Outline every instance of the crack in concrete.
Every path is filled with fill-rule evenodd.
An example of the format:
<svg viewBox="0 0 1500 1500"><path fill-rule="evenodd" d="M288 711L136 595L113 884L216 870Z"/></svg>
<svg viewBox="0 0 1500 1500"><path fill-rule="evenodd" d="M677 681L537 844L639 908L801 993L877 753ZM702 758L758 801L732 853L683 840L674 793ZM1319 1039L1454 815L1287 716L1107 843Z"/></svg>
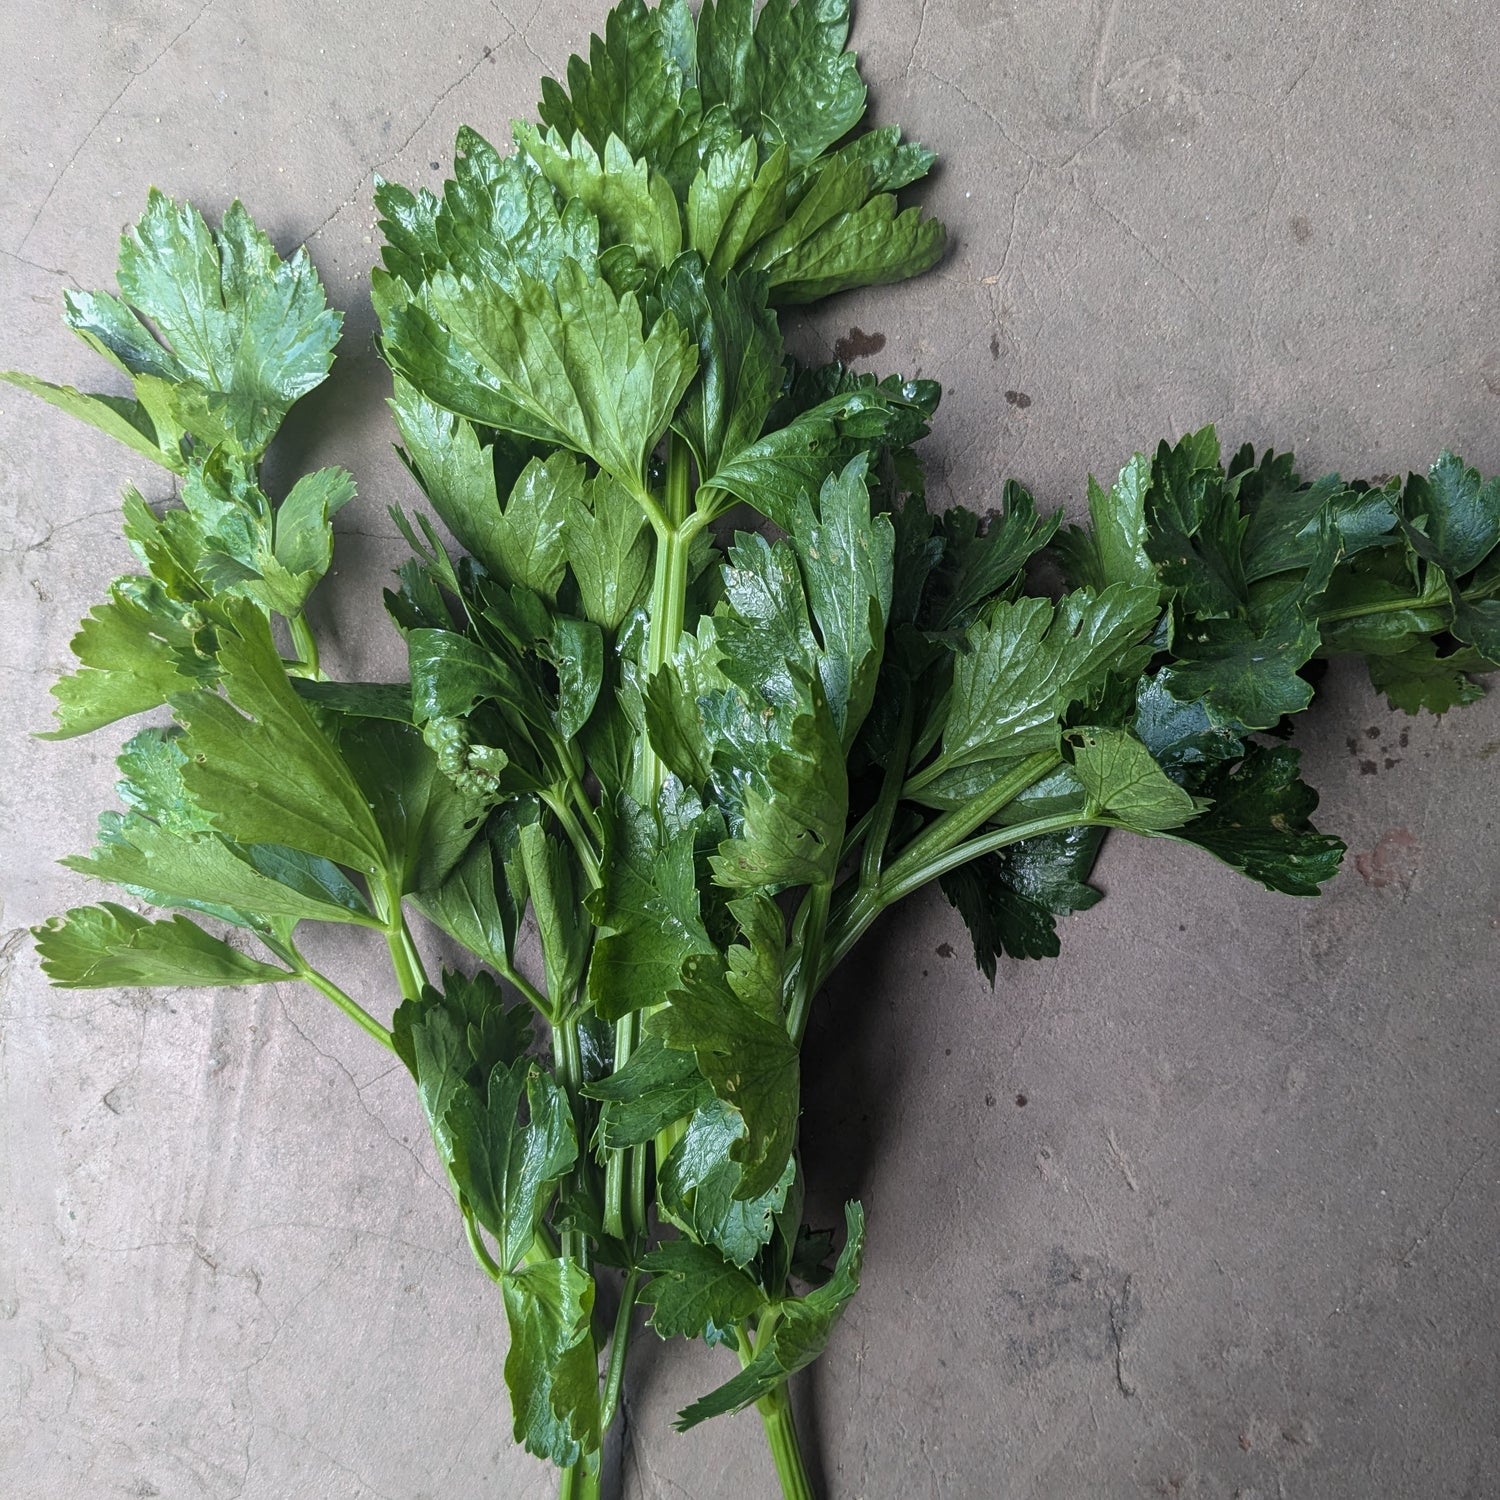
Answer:
<svg viewBox="0 0 1500 1500"><path fill-rule="evenodd" d="M32 218L24 234L11 253L21 260L20 253L25 247L50 201L83 150L134 83L151 71L174 46L200 21L217 0L206 0L188 23L179 29L143 67L130 71L126 81L97 117L57 173Z"/></svg>
<svg viewBox="0 0 1500 1500"><path fill-rule="evenodd" d="M1092 67L1088 109L1090 120L1098 120L1100 96L1103 87L1106 62L1113 31L1124 0L1110 0L1101 24Z"/></svg>
<svg viewBox="0 0 1500 1500"><path fill-rule="evenodd" d="M1426 1224L1399 1258L1398 1264L1402 1269L1410 1268L1414 1263L1414 1255L1435 1234L1445 1226L1448 1214L1470 1176L1475 1172L1488 1155L1488 1150L1480 1150L1460 1175L1447 1199L1437 1214Z"/></svg>
<svg viewBox="0 0 1500 1500"><path fill-rule="evenodd" d="M370 166L340 203L302 240L299 248L309 246L358 196L360 187L375 173L402 154L415 138L426 126L446 99L467 81L491 57L496 46L513 39L516 33L512 22L511 37L502 38L500 42L483 44L479 55L470 67L441 91L418 122L396 148Z"/></svg>
<svg viewBox="0 0 1500 1500"><path fill-rule="evenodd" d="M278 984L276 988L278 1001L282 1012L290 1025L314 1052L336 1066L349 1082L360 1109L379 1126L383 1134L406 1154L426 1177L447 1196L449 1192L448 1185L437 1178L417 1151L409 1142L397 1136L381 1114L373 1108L363 1099L362 1088L349 1068L340 1058L320 1046L299 1023L287 1004L285 996L280 993L282 986Z"/></svg>

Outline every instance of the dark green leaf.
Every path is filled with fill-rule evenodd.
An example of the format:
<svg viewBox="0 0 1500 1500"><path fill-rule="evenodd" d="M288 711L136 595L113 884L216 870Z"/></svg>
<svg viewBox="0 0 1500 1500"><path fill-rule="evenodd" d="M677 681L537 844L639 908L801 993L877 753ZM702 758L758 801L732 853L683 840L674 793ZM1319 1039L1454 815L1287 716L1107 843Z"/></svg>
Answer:
<svg viewBox="0 0 1500 1500"><path fill-rule="evenodd" d="M606 1021L661 1002L680 982L683 964L692 955L711 955L715 951L703 926L695 868L695 831L692 823L662 823L624 798L618 811L607 823L603 889L594 900L594 915L599 931L588 973L589 1000Z"/></svg>
<svg viewBox="0 0 1500 1500"><path fill-rule="evenodd" d="M717 1250L685 1238L667 1241L642 1258L641 1265L653 1278L640 1292L637 1300L651 1307L651 1325L660 1337L702 1338L711 1345L734 1341L733 1326L759 1312L766 1301L760 1288L747 1274L728 1263Z"/></svg>
<svg viewBox="0 0 1500 1500"><path fill-rule="evenodd" d="M501 1286L511 1338L503 1372L511 1396L514 1438L533 1454L567 1469L596 1448L599 1419L598 1357L591 1331L595 1286L593 1279L571 1258L534 1262L504 1277Z"/></svg>
<svg viewBox="0 0 1500 1500"><path fill-rule="evenodd" d="M1309 820L1319 801L1315 790L1297 778L1299 752L1287 746L1268 747L1252 743L1240 763L1211 766L1191 783L1193 790L1213 800L1208 812L1165 836L1200 846L1267 888L1293 895L1313 896L1337 872L1345 847L1340 839L1318 833Z"/></svg>
<svg viewBox="0 0 1500 1500"><path fill-rule="evenodd" d="M616 1149L651 1141L660 1130L690 1115L714 1097L712 1087L700 1072L692 1054L664 1047L658 1037L647 1034L623 1067L583 1089L587 1096L604 1102L600 1112L599 1137L605 1147Z"/></svg>
<svg viewBox="0 0 1500 1500"><path fill-rule="evenodd" d="M646 486L646 463L694 373L697 352L673 315L665 312L644 335L641 310L633 293L618 298L604 280L594 280L579 262L565 259L551 284L521 276L514 297L497 285L440 275L430 287L434 310L487 371L516 414L496 413L496 426L587 455L638 495Z"/></svg>
<svg viewBox="0 0 1500 1500"><path fill-rule="evenodd" d="M749 1364L736 1376L680 1413L676 1426L682 1432L711 1417L741 1411L780 1386L792 1374L815 1361L822 1354L843 1311L858 1289L864 1242L864 1218L860 1204L851 1201L845 1209L847 1239L830 1280L801 1298L788 1298L774 1305L775 1321L765 1328Z"/></svg>
<svg viewBox="0 0 1500 1500"><path fill-rule="evenodd" d="M752 1262L775 1233L775 1216L782 1210L795 1175L795 1160L789 1160L779 1181L761 1197L747 1200L737 1196L742 1172L730 1153L745 1131L738 1113L716 1098L698 1109L657 1174L660 1199L670 1215L702 1242L714 1244L732 1263L743 1268Z"/></svg>
<svg viewBox="0 0 1500 1500"><path fill-rule="evenodd" d="M1500 476L1483 483L1480 473L1450 452L1444 452L1426 476L1411 475L1400 501L1405 532L1414 549L1423 557L1438 564L1454 580L1474 569L1500 542Z"/></svg>
<svg viewBox="0 0 1500 1500"><path fill-rule="evenodd" d="M783 1174L795 1143L800 1100L800 1053L779 1013L769 1016L745 1003L708 965L690 962L684 987L673 991L668 1005L647 1020L648 1033L659 1037L670 1048L694 1051L699 1069L721 1100L733 1107L744 1121L744 1133L730 1148L730 1157L741 1165L742 1177L734 1197L753 1200L773 1188Z"/></svg>
<svg viewBox="0 0 1500 1500"><path fill-rule="evenodd" d="M479 1222L497 1238L501 1269L512 1270L529 1249L553 1188L576 1160L577 1149L567 1097L551 1077L537 1071L530 1059L520 1058L511 1065L499 1064L490 1072L486 1094L466 1086L454 1090L442 1123L450 1144L449 1168ZM518 1117L524 1091L529 1122L523 1125Z"/></svg>
<svg viewBox="0 0 1500 1500"><path fill-rule="evenodd" d="M794 170L806 166L853 128L865 111L865 87L858 74L854 54L844 50L849 24L848 0L768 0L756 19L754 0L705 0L698 17L697 76L705 108L723 105L741 134L758 136L766 152L784 143Z"/></svg>
<svg viewBox="0 0 1500 1500"><path fill-rule="evenodd" d="M1102 898L1102 892L1086 883L1105 835L1103 829L1080 826L1061 832L1028 839L981 858L940 878L941 889L963 918L972 936L976 963L994 985L998 958L1006 954L1019 959L1056 957L1060 950L1053 916L1090 908Z"/></svg>

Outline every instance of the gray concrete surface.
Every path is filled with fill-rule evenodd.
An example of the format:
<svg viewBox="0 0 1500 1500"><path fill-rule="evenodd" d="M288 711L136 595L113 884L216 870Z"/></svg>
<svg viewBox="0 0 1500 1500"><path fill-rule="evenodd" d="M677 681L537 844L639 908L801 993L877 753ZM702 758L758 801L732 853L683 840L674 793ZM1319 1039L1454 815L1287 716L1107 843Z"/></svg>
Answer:
<svg viewBox="0 0 1500 1500"><path fill-rule="evenodd" d="M1254 891L1193 850L1115 842L1101 866L1108 901L1066 924L1064 957L1048 966L1004 965L994 994L969 965L962 928L937 898L898 915L857 952L813 1025L806 1138L820 1206L857 1192L872 1224L866 1287L799 1399L833 1500L1438 1499L1500 1496L1500 1170L1495 975L1500 899L1494 793L1500 698L1440 721L1394 716L1354 673L1337 668L1301 739L1330 826L1359 852L1321 902L1304 904ZM550 1492L541 1468L511 1450L501 1403L501 1310L468 1258L404 1079L310 992L63 994L43 986L23 927L94 892L50 861L86 845L111 788L112 734L56 746L35 741L77 617L128 559L114 522L122 482L165 496L163 476L14 392L2 400L5 985L0 1012L0 1493L13 1499L517 1500ZM1499 24L1484 4L1318 0L1261 6L1127 0L1068 5L864 0L856 29L879 120L899 120L944 157L927 200L954 228L953 254L920 284L842 298L798 331L814 352L857 328L886 338L877 365L938 375L950 389L930 448L937 498L986 504L1009 472L1075 508L1086 472L1111 473L1135 446L1214 418L1228 438L1297 446L1308 469L1375 473L1424 463L1445 444L1500 470ZM401 555L384 507L412 496L391 451L364 277L373 256L370 169L410 183L441 181L460 121L497 134L602 18L603 3L275 4L268 0L135 0L32 6L15 1L0 19L0 362L83 382L98 372L57 320L62 288L110 283L116 238L154 182L215 212L239 193L285 249L307 241L349 330L337 373L293 427L287 462L345 462L364 496L341 517L343 590L324 603L340 668L381 675L400 658L390 631L369 631L367 586ZM774 1489L753 1416L672 1435L670 1412L724 1372L721 1355L665 1353L646 1335L632 1360L626 1496L756 1500ZM331 956L354 985L380 969L354 948Z"/></svg>

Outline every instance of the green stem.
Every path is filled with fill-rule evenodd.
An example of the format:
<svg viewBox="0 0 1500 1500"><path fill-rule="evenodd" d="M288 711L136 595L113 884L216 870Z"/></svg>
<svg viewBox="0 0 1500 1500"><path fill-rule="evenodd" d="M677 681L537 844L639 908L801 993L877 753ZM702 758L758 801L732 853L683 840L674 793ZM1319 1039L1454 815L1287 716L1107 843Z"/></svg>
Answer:
<svg viewBox="0 0 1500 1500"><path fill-rule="evenodd" d="M784 1500L815 1500L815 1492L803 1462L792 1413L787 1384L783 1383L756 1403L775 1465Z"/></svg>
<svg viewBox="0 0 1500 1500"><path fill-rule="evenodd" d="M667 461L664 492L666 519L672 527L679 528L688 520L692 498L691 483L691 456L687 443L673 432L668 434Z"/></svg>
<svg viewBox="0 0 1500 1500"><path fill-rule="evenodd" d="M290 957L296 966L297 974L329 999L364 1031L387 1049L394 1051L391 1033L328 977L308 964L299 951L288 945Z"/></svg>
<svg viewBox="0 0 1500 1500"><path fill-rule="evenodd" d="M704 520L691 512L691 462L688 447L675 433L669 433L663 504L646 509L657 538L647 629L646 681L660 671L673 654L683 629L691 542ZM610 1235L626 1240L646 1229L647 1147L637 1146L608 1155L603 1226ZM654 811L668 772L646 737L642 735L637 764L637 802ZM616 1022L614 1070L623 1069L639 1043L641 1016L634 1012Z"/></svg>
<svg viewBox="0 0 1500 1500"><path fill-rule="evenodd" d="M542 1017L549 1020L552 1013L551 1005L546 996L525 976L511 966L497 966L497 972L517 989Z"/></svg>
<svg viewBox="0 0 1500 1500"><path fill-rule="evenodd" d="M600 1428L602 1437L611 1427L617 1411L622 1384L626 1352L630 1336L633 1311L641 1276L639 1269L632 1267L623 1286L613 1334L602 1399Z"/></svg>
<svg viewBox="0 0 1500 1500"><path fill-rule="evenodd" d="M562 1471L559 1488L559 1500L598 1500L601 1492L601 1468L599 1454L594 1454L581 1460L573 1466Z"/></svg>
<svg viewBox="0 0 1500 1500"><path fill-rule="evenodd" d="M793 991L787 1019L787 1029L794 1043L800 1046L820 982L821 958L830 913L831 887L828 883L808 887L794 924L797 951L796 970L792 977Z"/></svg>
<svg viewBox="0 0 1500 1500"><path fill-rule="evenodd" d="M1425 587L1420 595L1319 612L1317 618L1318 627L1366 617L1412 610L1436 610L1453 603L1451 592L1440 582L1439 591L1434 593Z"/></svg>
<svg viewBox="0 0 1500 1500"><path fill-rule="evenodd" d="M559 821L577 856L591 885L597 888L601 883L601 869L598 856L591 838L582 825L569 803L566 788L543 791L542 797Z"/></svg>
<svg viewBox="0 0 1500 1500"><path fill-rule="evenodd" d="M900 869L921 863L958 843L989 820L1023 791L1044 777L1062 763L1061 751L1044 750L1027 757L980 796L973 798L960 807L942 814L918 835L884 873L881 880L897 877ZM914 778L907 785L908 793L919 778Z"/></svg>
<svg viewBox="0 0 1500 1500"><path fill-rule="evenodd" d="M909 687L904 689L896 741L890 753L879 798L871 813L862 853L860 879L862 884L872 886L878 885L886 847L901 794L907 766L913 729L914 705L911 691Z"/></svg>
<svg viewBox="0 0 1500 1500"><path fill-rule="evenodd" d="M627 1224L625 1206L627 1178L632 1165L628 1160L638 1148L620 1149L609 1150L606 1161L605 1197L602 1222L605 1232L617 1239L626 1240L633 1229L640 1225ZM619 1072L629 1060L635 1049L638 1033L639 1013L632 1012L616 1020L613 1071Z"/></svg>
<svg viewBox="0 0 1500 1500"><path fill-rule="evenodd" d="M394 924L385 928L386 939L399 990L404 999L413 1000L420 998L426 975L422 973L420 958L416 954L398 907L398 915Z"/></svg>
<svg viewBox="0 0 1500 1500"><path fill-rule="evenodd" d="M461 1206L466 1236L472 1252L476 1260L489 1277L498 1284L502 1275L501 1269L490 1253L481 1236L470 1206L464 1201Z"/></svg>
<svg viewBox="0 0 1500 1500"><path fill-rule="evenodd" d="M303 675L315 680L323 680L318 647L314 636L302 613L287 617L291 640L300 660Z"/></svg>
<svg viewBox="0 0 1500 1500"><path fill-rule="evenodd" d="M554 1026L552 1032L554 1072L568 1099L576 1140L586 1142L581 1089L583 1082L583 1070L577 1020L570 1020ZM585 1238L575 1230L565 1229L560 1232L560 1252L563 1257L577 1260L588 1271ZM573 1180L581 1185L585 1154L581 1153L572 1173Z"/></svg>
<svg viewBox="0 0 1500 1500"><path fill-rule="evenodd" d="M683 528L668 528L658 534L656 561L649 615L646 672L647 683L673 655L682 631L685 608L690 539ZM665 767L644 735L641 747L641 780L643 806L654 808L666 775Z"/></svg>
<svg viewBox="0 0 1500 1500"><path fill-rule="evenodd" d="M908 863L905 855L891 866L877 890L861 886L831 916L818 982L824 982L872 923L885 909L934 880L971 860L1029 838L1085 826L1111 828L1120 826L1115 820L1102 816L1091 816L1075 811L995 830L932 854L921 864Z"/></svg>

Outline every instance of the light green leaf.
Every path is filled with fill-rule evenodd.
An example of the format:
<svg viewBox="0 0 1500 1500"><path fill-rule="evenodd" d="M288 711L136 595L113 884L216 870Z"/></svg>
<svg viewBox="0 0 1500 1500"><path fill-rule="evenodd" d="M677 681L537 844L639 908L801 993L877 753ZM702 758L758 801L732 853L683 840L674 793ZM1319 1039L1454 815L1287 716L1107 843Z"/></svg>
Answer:
<svg viewBox="0 0 1500 1500"><path fill-rule="evenodd" d="M692 376L697 359L691 341L670 313L662 314L648 334L643 334L641 310L633 293L618 298L604 280L594 280L578 262L565 259L551 285L522 276L514 298L495 286L441 276L432 283L433 306L459 339L487 369L522 419L498 423L520 434L568 448L589 457L638 495L646 489L646 463Z"/></svg>
<svg viewBox="0 0 1500 1500"><path fill-rule="evenodd" d="M321 286L303 249L285 264L237 200L226 212L218 232L212 232L192 206L180 207L153 188L144 216L122 241L118 279L125 301L151 320L198 391L198 436L229 441L237 450L253 457L263 450L292 404L322 381L329 369L342 318L327 308Z"/></svg>
<svg viewBox="0 0 1500 1500"><path fill-rule="evenodd" d="M650 1142L661 1129L689 1116L714 1097L712 1087L699 1071L692 1053L666 1048L656 1036L646 1035L624 1066L581 1090L587 1097L602 1101L599 1123L599 1139L606 1148L613 1149Z"/></svg>
<svg viewBox="0 0 1500 1500"><path fill-rule="evenodd" d="M588 481L568 497L562 536L567 558L573 571L586 617L606 632L615 633L648 589L651 566L651 537L642 511L621 483L605 475Z"/></svg>
<svg viewBox="0 0 1500 1500"><path fill-rule="evenodd" d="M807 304L851 288L889 284L921 274L940 261L946 247L946 229L939 220L924 218L917 207L899 211L895 195L881 193L853 211L839 216L781 255L768 268L771 300L778 306Z"/></svg>
<svg viewBox="0 0 1500 1500"><path fill-rule="evenodd" d="M356 495L353 478L342 468L328 468L309 473L299 478L275 512L275 559L290 573L296 575L312 574L314 580L322 577L331 562L333 546L330 519Z"/></svg>
<svg viewBox="0 0 1500 1500"><path fill-rule="evenodd" d="M1166 775L1143 743L1127 730L1090 727L1073 732L1075 772L1086 790L1091 814L1106 813L1137 832L1152 833L1180 826L1194 817L1204 806Z"/></svg>
<svg viewBox="0 0 1500 1500"><path fill-rule="evenodd" d="M405 459L440 519L460 545L496 576L507 577L500 533L502 527L492 446L482 446L471 422L444 410L397 374L390 405L406 448Z"/></svg>
<svg viewBox="0 0 1500 1500"><path fill-rule="evenodd" d="M795 1160L789 1160L779 1181L767 1192L754 1200L737 1197L742 1171L730 1152L744 1136L744 1124L737 1112L717 1097L698 1109L657 1173L661 1201L670 1216L702 1242L715 1245L735 1266L748 1267L775 1233L775 1216L782 1212L796 1173Z"/></svg>
<svg viewBox="0 0 1500 1500"><path fill-rule="evenodd" d="M782 382L782 343L777 321L767 305L765 279L760 275L707 277L695 256L680 259L660 284L660 296L698 343L698 369L672 425L687 440L702 474L710 476L759 437Z"/></svg>
<svg viewBox="0 0 1500 1500"><path fill-rule="evenodd" d="M532 460L522 471L510 491L496 527L497 577L518 583L553 603L564 577L568 550L567 529L570 517L586 489L585 467L568 453L559 451L542 460ZM628 508L638 515L638 509L632 504Z"/></svg>
<svg viewBox="0 0 1500 1500"><path fill-rule="evenodd" d="M111 902L96 906L76 908L33 929L43 969L52 984L62 988L105 988L139 986L224 986L271 982L292 977L288 971L250 959L182 916L154 922Z"/></svg>
<svg viewBox="0 0 1500 1500"><path fill-rule="evenodd" d="M786 218L789 159L785 145L778 145L759 166L757 142L749 137L732 150L712 152L705 159L689 190L686 209L689 247L701 254L713 278L723 278L748 259L756 244L780 227Z"/></svg>
<svg viewBox="0 0 1500 1500"><path fill-rule="evenodd" d="M219 668L214 656L214 636L204 615L194 606L172 600L155 580L121 577L111 587L109 600L92 608L70 645L83 667L52 686L59 728L41 737L68 738L159 706L177 693L216 681Z"/></svg>
<svg viewBox="0 0 1500 1500"><path fill-rule="evenodd" d="M892 595L895 532L887 515L872 516L866 480L867 460L860 454L836 477L831 476L822 486L816 514L805 495L800 500L789 539L797 553L822 649L817 663L829 707L847 750L870 708L879 674Z"/></svg>
<svg viewBox="0 0 1500 1500"><path fill-rule="evenodd" d="M513 964L515 941L526 896L524 885L514 890L503 860L488 837L475 841L440 884L415 891L410 898L420 912L479 959L500 970L508 970Z"/></svg>
<svg viewBox="0 0 1500 1500"><path fill-rule="evenodd" d="M967 649L955 660L951 711L943 732L942 766L957 767L1019 756L1058 745L1060 713L1132 657L1157 617L1157 590L1115 583L1096 596L1083 590L1066 596L1054 607L1049 601L1029 596L993 607L966 634Z"/></svg>
<svg viewBox="0 0 1500 1500"><path fill-rule="evenodd" d="M178 473L185 471L186 463L169 435L163 445L150 415L140 401L111 395L83 393L71 386L54 384L19 371L0 371L0 379L46 401L69 415L80 419L124 444L139 454Z"/></svg>
<svg viewBox="0 0 1500 1500"><path fill-rule="evenodd" d="M568 142L554 130L544 133L522 122L513 127L516 143L565 199L577 201L600 221L601 247L622 243L633 248L644 262L659 270L671 264L682 248L682 224L677 202L669 183L642 160L635 160L617 135L609 135L600 154L576 131Z"/></svg>
<svg viewBox="0 0 1500 1500"><path fill-rule="evenodd" d="M265 618L250 606L230 602L225 607L231 629L221 633L219 655L226 697L202 691L179 695L173 703L186 727L184 781L192 798L212 814L216 828L243 843L282 843L370 875L385 870L389 857L379 825L350 769L289 682Z"/></svg>

